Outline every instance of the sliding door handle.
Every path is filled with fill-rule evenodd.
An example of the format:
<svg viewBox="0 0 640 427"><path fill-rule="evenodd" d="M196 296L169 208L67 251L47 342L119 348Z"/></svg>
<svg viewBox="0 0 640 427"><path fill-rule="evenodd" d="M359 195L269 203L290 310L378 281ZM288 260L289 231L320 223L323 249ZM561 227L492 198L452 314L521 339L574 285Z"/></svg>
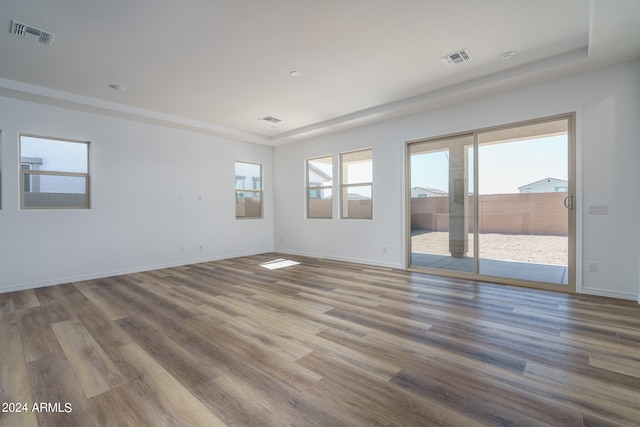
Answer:
<svg viewBox="0 0 640 427"><path fill-rule="evenodd" d="M566 196L563 203L565 207L566 208L572 210L574 207L574 196Z"/></svg>

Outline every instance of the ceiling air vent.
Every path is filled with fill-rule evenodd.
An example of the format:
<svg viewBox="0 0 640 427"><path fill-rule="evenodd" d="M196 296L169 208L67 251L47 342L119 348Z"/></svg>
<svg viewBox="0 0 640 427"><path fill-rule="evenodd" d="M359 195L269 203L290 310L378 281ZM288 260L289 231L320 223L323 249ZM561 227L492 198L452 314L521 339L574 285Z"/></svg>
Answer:
<svg viewBox="0 0 640 427"><path fill-rule="evenodd" d="M17 21L13 20L11 27L11 33L18 36L31 39L47 45L51 45L54 35L53 33L49 33L31 26L21 23Z"/></svg>
<svg viewBox="0 0 640 427"><path fill-rule="evenodd" d="M275 124L281 122L281 119L276 118L271 116L266 116L260 119L260 120Z"/></svg>
<svg viewBox="0 0 640 427"><path fill-rule="evenodd" d="M442 57L441 60L449 66L451 66L465 62L469 61L472 59L469 53L466 49L461 50Z"/></svg>

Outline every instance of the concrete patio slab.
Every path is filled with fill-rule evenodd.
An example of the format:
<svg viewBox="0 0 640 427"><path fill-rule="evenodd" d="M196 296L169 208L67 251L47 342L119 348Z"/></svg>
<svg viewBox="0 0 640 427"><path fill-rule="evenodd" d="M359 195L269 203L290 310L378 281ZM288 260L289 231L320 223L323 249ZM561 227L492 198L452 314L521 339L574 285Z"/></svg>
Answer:
<svg viewBox="0 0 640 427"><path fill-rule="evenodd" d="M566 266L506 261L480 258L479 263L479 273L483 275L541 282L568 285L568 270ZM467 257L461 259L443 255L413 252L411 255L411 265L416 266L456 271L473 272L473 258Z"/></svg>

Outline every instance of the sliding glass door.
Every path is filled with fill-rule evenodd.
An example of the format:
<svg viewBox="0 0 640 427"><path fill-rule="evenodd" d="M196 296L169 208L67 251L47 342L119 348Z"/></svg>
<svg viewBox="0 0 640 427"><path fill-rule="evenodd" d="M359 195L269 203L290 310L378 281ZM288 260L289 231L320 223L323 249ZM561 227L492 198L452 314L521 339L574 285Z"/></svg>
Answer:
<svg viewBox="0 0 640 427"><path fill-rule="evenodd" d="M508 283L574 290L574 232L575 226L574 193L573 116L561 117L472 132L465 134L408 144L408 158L410 197L410 266L466 277L490 277Z"/></svg>

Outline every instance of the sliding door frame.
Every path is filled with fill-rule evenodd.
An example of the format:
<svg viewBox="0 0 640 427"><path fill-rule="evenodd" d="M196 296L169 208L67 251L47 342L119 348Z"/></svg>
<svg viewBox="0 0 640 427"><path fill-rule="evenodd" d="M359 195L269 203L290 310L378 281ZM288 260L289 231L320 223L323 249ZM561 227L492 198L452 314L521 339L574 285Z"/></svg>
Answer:
<svg viewBox="0 0 640 427"><path fill-rule="evenodd" d="M576 293L577 259L577 210L578 206L577 193L577 180L578 176L576 168L577 155L576 146L576 113L572 112L529 120L521 121L455 133L436 136L424 139L405 141L405 240L406 244L405 259L406 270L423 272L431 274L456 278L487 281L505 284L572 293ZM484 275L479 273L479 198L479 156L478 151L480 134L487 132L553 121L567 119L568 169L568 189L567 196L571 204L571 208L567 209L568 223L568 284L564 285L505 277ZM448 138L466 136L473 135L473 179L474 193L473 202L474 206L473 225L473 272L467 272L417 266L411 264L412 245L411 231L411 144L434 142Z"/></svg>

